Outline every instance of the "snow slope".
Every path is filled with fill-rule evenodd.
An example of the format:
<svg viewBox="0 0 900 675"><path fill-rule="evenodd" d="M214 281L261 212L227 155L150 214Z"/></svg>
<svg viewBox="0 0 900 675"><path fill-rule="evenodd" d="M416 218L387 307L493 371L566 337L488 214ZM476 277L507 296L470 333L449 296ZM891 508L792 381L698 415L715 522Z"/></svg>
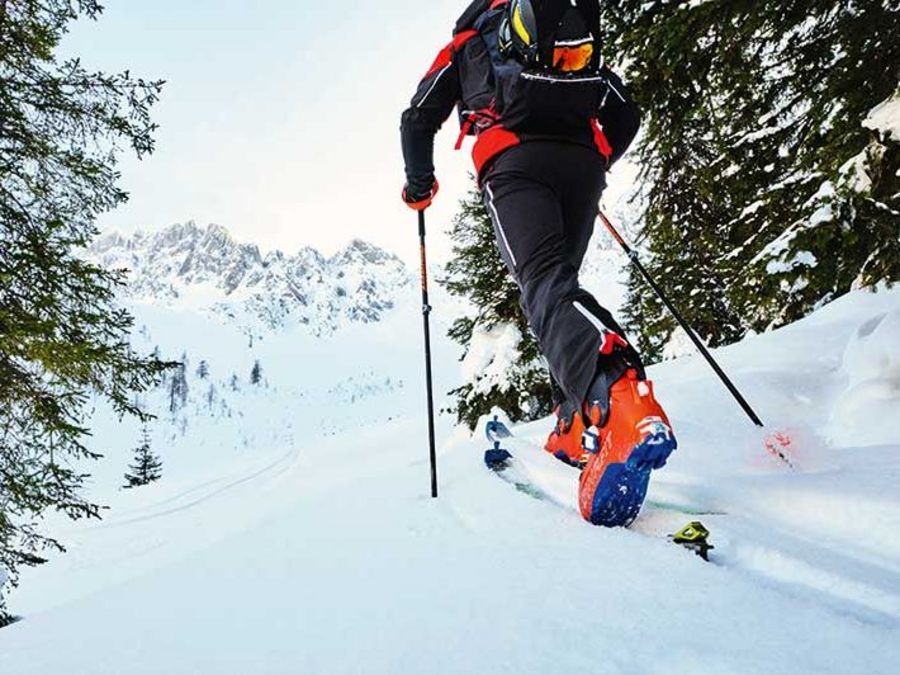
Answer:
<svg viewBox="0 0 900 675"><path fill-rule="evenodd" d="M397 313L374 332L354 333L357 351L342 350L346 372L403 368L410 386L372 398L391 415L362 424L334 423L335 436L314 428L267 445L259 429L250 448L224 450L219 462L174 464L167 480L139 490L115 493L103 523L59 524L72 552L26 575L11 604L26 619L0 632L0 673L156 674L421 673L892 673L900 662L900 428L900 373L894 345L900 343L900 290L848 295L800 323L716 352L771 428L792 428L794 472L762 452L759 435L696 357L686 356L651 369L661 398L671 413L682 446L651 484L650 505L630 530L602 530L583 523L572 510L576 473L535 449L548 423L519 427L514 450L555 500L535 500L497 479L480 463L486 441L439 419L441 498L430 500L420 383L417 313ZM324 390L315 409L304 409L284 383L290 352L285 344L264 357L281 379L274 394L248 394L241 405L254 412L292 402L299 429L330 399ZM660 536L699 516L713 531L713 564L707 564ZM322 341L303 344L304 363L327 357L334 347ZM443 378L457 366L441 340L436 367ZM196 451L209 458L215 447Z"/></svg>

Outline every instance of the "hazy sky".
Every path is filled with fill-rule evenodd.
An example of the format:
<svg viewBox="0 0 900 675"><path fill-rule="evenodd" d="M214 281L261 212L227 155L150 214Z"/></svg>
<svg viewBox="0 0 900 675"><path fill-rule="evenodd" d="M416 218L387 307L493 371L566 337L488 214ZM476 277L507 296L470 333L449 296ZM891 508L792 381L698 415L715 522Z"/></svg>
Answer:
<svg viewBox="0 0 900 675"><path fill-rule="evenodd" d="M215 222L227 227L239 239L290 252L308 243L330 253L354 237L365 238L414 260L417 249L416 216L398 200L403 178L399 141L399 116L440 47L450 39L452 26L467 0L433 0L423 3L387 0L378 3L289 0L230 1L226 0L157 0L152 3L110 0L99 22L79 21L63 44L65 54L81 56L87 66L109 70L129 69L139 76L168 80L153 117L160 124L156 153L141 163L127 157L121 166L131 202L101 220L102 228L153 229L194 218L200 224ZM438 137L437 167L443 190L437 205L428 212L431 240L437 258L448 246L443 232L466 185L469 166L468 151L451 151L459 128L452 118Z"/></svg>

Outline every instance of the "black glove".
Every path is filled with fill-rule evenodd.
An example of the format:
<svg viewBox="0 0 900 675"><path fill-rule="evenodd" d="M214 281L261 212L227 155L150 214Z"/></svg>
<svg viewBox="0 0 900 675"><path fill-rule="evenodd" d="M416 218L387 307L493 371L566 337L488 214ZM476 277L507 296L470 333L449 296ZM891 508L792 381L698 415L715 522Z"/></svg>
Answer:
<svg viewBox="0 0 900 675"><path fill-rule="evenodd" d="M403 201L411 208L415 210L424 210L430 206L439 189L439 184L433 175L421 180L414 180L409 182L404 188L402 194Z"/></svg>

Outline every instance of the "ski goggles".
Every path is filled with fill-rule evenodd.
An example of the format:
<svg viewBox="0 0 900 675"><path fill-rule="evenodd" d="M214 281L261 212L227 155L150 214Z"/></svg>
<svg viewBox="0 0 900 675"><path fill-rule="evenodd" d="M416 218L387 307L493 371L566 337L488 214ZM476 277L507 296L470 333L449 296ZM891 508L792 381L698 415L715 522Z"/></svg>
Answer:
<svg viewBox="0 0 900 675"><path fill-rule="evenodd" d="M553 67L557 70L563 72L576 72L584 69L589 65L593 56L593 44L590 42L583 42L579 44L558 43L554 46L553 57Z"/></svg>

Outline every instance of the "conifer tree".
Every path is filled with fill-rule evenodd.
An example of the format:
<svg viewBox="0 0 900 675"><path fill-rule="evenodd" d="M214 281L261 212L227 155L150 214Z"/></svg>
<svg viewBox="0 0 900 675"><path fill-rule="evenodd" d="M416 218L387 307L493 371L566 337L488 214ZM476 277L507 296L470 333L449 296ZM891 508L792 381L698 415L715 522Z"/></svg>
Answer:
<svg viewBox="0 0 900 675"><path fill-rule="evenodd" d="M258 385L262 378L262 369L259 360L256 360L251 371L250 378L250 383L253 385Z"/></svg>
<svg viewBox="0 0 900 675"><path fill-rule="evenodd" d="M201 360L198 366L196 373L199 379L206 379L209 375L209 368L208 364L206 360Z"/></svg>
<svg viewBox="0 0 900 675"><path fill-rule="evenodd" d="M870 110L898 89L900 6L874 0L842 4L824 0L789 0L777 3L720 0L696 3L621 1L608 11L610 55L629 64L627 78L644 112L643 139L638 151L648 203L642 230L652 269L686 314L714 345L735 340L751 329L758 331L791 321L851 288L900 278L896 192L897 139L876 138L862 125ZM629 305L638 312L655 348L666 341L674 326L657 304L631 296ZM864 168L862 180L847 180L858 168Z"/></svg>
<svg viewBox="0 0 900 675"><path fill-rule="evenodd" d="M70 22L80 17L96 19L102 10L97 0L0 0L0 303L0 577L15 586L20 566L41 564L43 549L64 550L60 542L43 533L38 522L46 509L55 509L72 518L99 517L100 507L82 496L85 461L100 456L85 446L87 407L92 394L109 401L118 413L147 417L134 402L134 394L148 388L167 364L136 354L128 344L133 318L113 303L124 275L86 263L81 253L96 234L95 219L128 199L118 184L117 158L127 146L140 157L152 152L154 127L148 114L161 89L161 82L145 82L126 73L87 72L77 59L59 61L55 52ZM9 620L0 588L0 625Z"/></svg>
<svg viewBox="0 0 900 675"><path fill-rule="evenodd" d="M453 295L466 299L471 303L472 312L454 321L448 335L465 348L464 358L476 356L471 350L477 348L482 359L471 380L451 392L455 397L455 412L459 421L474 429L480 416L489 413L493 405L502 408L513 421L537 419L551 412L551 388L548 371L519 305L519 291L504 265L496 248L492 222L478 190L473 188L460 203L460 209L453 221L450 236L453 243L453 257L439 282ZM517 344L510 345L513 358L508 362L501 361L502 355L490 352L491 337L500 333Z"/></svg>
<svg viewBox="0 0 900 675"><path fill-rule="evenodd" d="M140 443L134 452L135 456L134 463L128 467L133 471L124 475L127 482L124 488L131 488L146 485L160 479L162 475L162 460L152 452L149 433L146 424L142 430L142 434Z"/></svg>
<svg viewBox="0 0 900 675"><path fill-rule="evenodd" d="M186 405L188 394L188 385L186 377L186 355L183 360L176 364L171 374L169 388L169 411L173 414Z"/></svg>
<svg viewBox="0 0 900 675"><path fill-rule="evenodd" d="M880 2L844 3L796 1L762 5L757 16L759 30L746 44L758 43L765 31L781 28L784 45L763 60L764 77L757 97L772 101L764 117L766 137L764 143L745 143L746 132L731 128L728 133L749 160L751 151L765 159L755 162L765 176L753 182L756 190L745 197L745 207L730 229L731 239L740 245L735 257L740 264L731 296L756 331L787 323L857 286L900 279L900 215L895 176L883 169L900 164L900 144L880 144L863 125L869 111L897 90L900 58L900 5ZM849 178L847 165L859 166Z"/></svg>

